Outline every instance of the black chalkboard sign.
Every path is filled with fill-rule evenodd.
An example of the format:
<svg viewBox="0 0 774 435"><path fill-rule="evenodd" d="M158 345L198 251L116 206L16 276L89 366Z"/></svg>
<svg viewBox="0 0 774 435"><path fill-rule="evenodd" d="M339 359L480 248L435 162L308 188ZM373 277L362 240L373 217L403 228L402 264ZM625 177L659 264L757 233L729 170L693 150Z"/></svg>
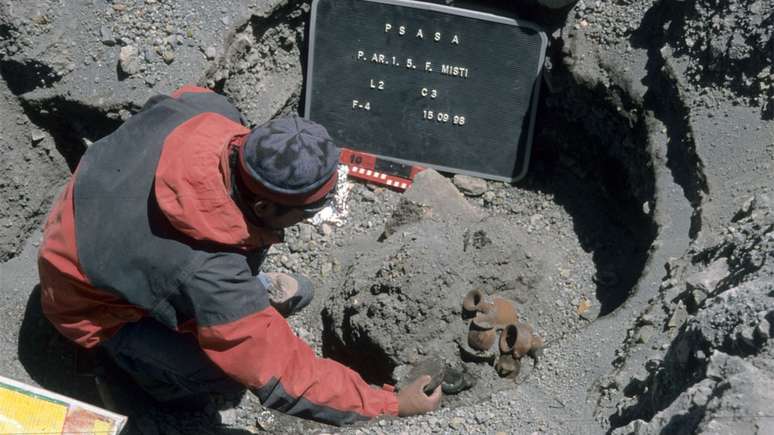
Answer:
<svg viewBox="0 0 774 435"><path fill-rule="evenodd" d="M325 126L339 145L405 163L415 163L441 170L512 182L525 175L530 152L539 80L547 38L534 24L481 12L409 0L314 0L312 8L305 116Z"/></svg>

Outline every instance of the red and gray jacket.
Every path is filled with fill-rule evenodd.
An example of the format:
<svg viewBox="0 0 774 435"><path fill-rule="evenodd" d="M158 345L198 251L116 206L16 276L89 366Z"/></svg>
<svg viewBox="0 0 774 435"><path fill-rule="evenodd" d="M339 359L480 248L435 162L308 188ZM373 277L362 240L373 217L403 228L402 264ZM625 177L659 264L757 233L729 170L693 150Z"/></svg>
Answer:
<svg viewBox="0 0 774 435"><path fill-rule="evenodd" d="M156 96L115 132L90 146L47 220L39 256L43 311L62 334L88 349L111 337L123 325L149 315L170 328L195 334L205 354L227 374L255 391L265 405L292 414L340 425L384 414L397 415L397 397L390 387L379 389L368 386L356 372L334 361L316 357L312 349L294 334L285 320L269 303L267 292L256 278L262 249L279 240L277 234L250 224L230 196L229 148L243 140L250 131L240 123L240 113L223 97L202 88L186 86L169 96Z"/></svg>

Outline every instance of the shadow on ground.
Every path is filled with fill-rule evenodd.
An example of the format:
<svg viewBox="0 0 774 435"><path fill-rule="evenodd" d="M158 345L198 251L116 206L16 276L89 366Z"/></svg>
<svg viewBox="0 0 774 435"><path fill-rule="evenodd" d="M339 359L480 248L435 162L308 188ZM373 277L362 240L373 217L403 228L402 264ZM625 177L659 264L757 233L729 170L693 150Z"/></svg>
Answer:
<svg viewBox="0 0 774 435"><path fill-rule="evenodd" d="M36 285L32 291L26 306L24 317L19 331L18 354L19 360L32 379L42 387L48 390L89 403L101 406L101 402L93 378L78 375L76 356L77 351L75 346L57 332L51 323L43 315L40 298L40 286Z"/></svg>
<svg viewBox="0 0 774 435"><path fill-rule="evenodd" d="M571 85L552 93L543 88L545 96L538 105L532 159L528 176L517 184L519 188L544 192L553 195L554 201L563 207L572 218L574 230L583 249L592 253L596 271L594 279L597 299L601 304L600 315L610 314L628 299L646 264L650 247L656 236L657 228L649 209L655 205L654 177L645 128L641 119L631 119L617 109L617 104L627 107L634 105L623 90L577 84L566 71L555 72L554 76Z"/></svg>

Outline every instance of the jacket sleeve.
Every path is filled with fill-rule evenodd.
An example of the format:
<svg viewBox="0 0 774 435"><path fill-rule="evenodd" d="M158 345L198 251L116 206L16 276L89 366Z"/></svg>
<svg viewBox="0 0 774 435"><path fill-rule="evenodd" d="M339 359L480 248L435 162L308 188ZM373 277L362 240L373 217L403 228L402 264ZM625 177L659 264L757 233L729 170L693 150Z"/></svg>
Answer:
<svg viewBox="0 0 774 435"><path fill-rule="evenodd" d="M380 389L369 386L356 372L333 360L318 358L310 347L294 334L285 320L269 303L267 292L250 272L244 255L223 253L209 255L198 271L192 275L184 287L196 313L198 338L200 345L209 358L230 376L252 389L265 406L290 414L337 425L346 424L380 415L397 415L398 409L397 398L391 387Z"/></svg>

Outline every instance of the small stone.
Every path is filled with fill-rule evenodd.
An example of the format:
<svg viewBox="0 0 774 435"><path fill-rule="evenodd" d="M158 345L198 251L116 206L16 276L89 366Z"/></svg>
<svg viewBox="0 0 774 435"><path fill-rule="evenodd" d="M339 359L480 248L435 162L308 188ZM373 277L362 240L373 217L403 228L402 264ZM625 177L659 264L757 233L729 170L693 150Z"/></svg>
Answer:
<svg viewBox="0 0 774 435"><path fill-rule="evenodd" d="M137 74L142 70L142 65L139 56L139 50L134 46L128 45L121 48L119 55L119 66L122 72L130 76Z"/></svg>
<svg viewBox="0 0 774 435"><path fill-rule="evenodd" d="M42 132L38 130L33 130L31 133L31 140L33 144L37 144L43 140L44 138L45 140L45 134Z"/></svg>
<svg viewBox="0 0 774 435"><path fill-rule="evenodd" d="M313 228L311 225L305 224L300 224L299 227L299 239L304 242L308 242L312 241L313 235Z"/></svg>
<svg viewBox="0 0 774 435"><path fill-rule="evenodd" d="M483 195L487 190L488 187L486 181L481 178L458 174L453 177L453 182L460 192L467 196L474 197Z"/></svg>
<svg viewBox="0 0 774 435"><path fill-rule="evenodd" d="M222 425L231 426L235 425L237 422L237 414L235 408L223 410L218 411L220 424Z"/></svg>
<svg viewBox="0 0 774 435"><path fill-rule="evenodd" d="M318 231L319 234L324 237L328 237L332 235L333 231L333 227L329 224L328 223L324 223L319 226Z"/></svg>
<svg viewBox="0 0 774 435"><path fill-rule="evenodd" d="M45 15L37 15L32 17L31 21L36 24L41 25L45 25L49 23L49 18Z"/></svg>
<svg viewBox="0 0 774 435"><path fill-rule="evenodd" d="M754 337L755 333L755 328L749 327L744 329L739 333L739 337L747 346L755 346L755 341Z"/></svg>
<svg viewBox="0 0 774 435"><path fill-rule="evenodd" d="M592 306L592 305L591 301L587 298L583 297L585 298L582 298L578 305L576 309L576 313L580 316L584 315Z"/></svg>
<svg viewBox="0 0 774 435"><path fill-rule="evenodd" d="M758 337L763 340L769 340L771 333L771 329L770 322L764 318L758 324L755 331Z"/></svg>
<svg viewBox="0 0 774 435"><path fill-rule="evenodd" d="M652 338L656 331L652 325L645 325L638 330L637 337L637 342L643 344L649 342L651 338Z"/></svg>
<svg viewBox="0 0 774 435"><path fill-rule="evenodd" d="M283 255L280 259L280 264L281 262L282 266L291 271L294 271L297 264L295 258L291 256L287 256Z"/></svg>
<svg viewBox="0 0 774 435"><path fill-rule="evenodd" d="M753 196L747 199L739 209L734 217L734 220L738 220L742 218L746 217L750 215L754 207L756 198Z"/></svg>
<svg viewBox="0 0 774 435"><path fill-rule="evenodd" d="M376 197L375 193L370 190L366 189L360 191L360 193L363 200L363 201L368 202L375 202L377 198Z"/></svg>
<svg viewBox="0 0 774 435"><path fill-rule="evenodd" d="M488 191L484 193L482 199L483 197L484 202L488 204L494 203L496 196L494 192Z"/></svg>
<svg viewBox="0 0 774 435"><path fill-rule="evenodd" d="M213 60L216 58L217 54L217 50L214 46L210 46L205 49L205 55L208 61L209 60Z"/></svg>
<svg viewBox="0 0 774 435"><path fill-rule="evenodd" d="M719 283L724 279L729 276L729 270L727 262L724 257L713 262L705 269L689 276L686 280L686 285L689 290L698 290L703 292L706 294L710 294L715 291Z"/></svg>
<svg viewBox="0 0 774 435"><path fill-rule="evenodd" d="M175 59L175 54L173 50L169 48L165 48L162 52L162 57L165 63L167 64L171 64Z"/></svg>
<svg viewBox="0 0 774 435"><path fill-rule="evenodd" d="M688 313L686 308L683 302L679 301L676 306L672 315L669 320L667 326L671 329L678 328L684 324L688 317Z"/></svg>
<svg viewBox="0 0 774 435"><path fill-rule="evenodd" d="M325 277L331 274L333 270L333 264L330 262L326 262L322 264L321 270L321 274L324 278Z"/></svg>
<svg viewBox="0 0 774 435"><path fill-rule="evenodd" d="M453 417L449 423L449 427L452 429L456 430L460 430L462 429L465 422L464 418L458 417Z"/></svg>
<svg viewBox="0 0 774 435"><path fill-rule="evenodd" d="M689 302L693 309L695 309L699 307L707 297L706 293L700 290L692 290L689 294Z"/></svg>
<svg viewBox="0 0 774 435"><path fill-rule="evenodd" d="M107 46L111 46L115 45L115 38L112 31L110 27L106 25L102 25L100 29L100 42Z"/></svg>
<svg viewBox="0 0 774 435"><path fill-rule="evenodd" d="M257 428L264 431L268 432L273 431L276 420L273 414L269 411L263 410L256 418L255 423Z"/></svg>
<svg viewBox="0 0 774 435"><path fill-rule="evenodd" d="M294 253L303 252L307 250L307 244L302 241L298 239L292 239L288 244L288 248L291 253Z"/></svg>

